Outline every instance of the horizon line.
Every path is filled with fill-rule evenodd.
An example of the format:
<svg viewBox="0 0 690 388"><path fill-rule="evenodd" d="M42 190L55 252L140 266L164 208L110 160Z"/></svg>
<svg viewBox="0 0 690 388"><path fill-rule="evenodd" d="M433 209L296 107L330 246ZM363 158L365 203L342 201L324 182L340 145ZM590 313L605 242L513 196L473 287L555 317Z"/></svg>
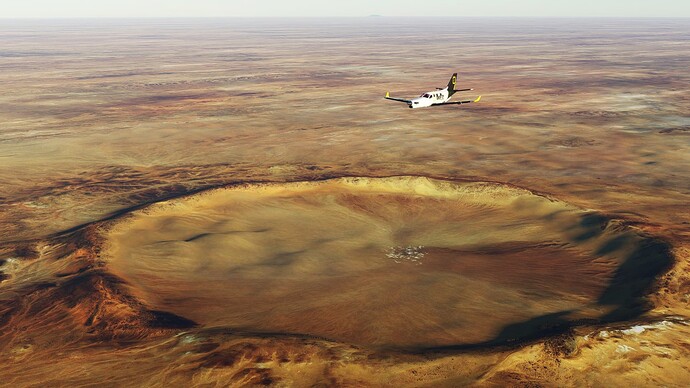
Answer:
<svg viewBox="0 0 690 388"><path fill-rule="evenodd" d="M445 15L409 16L396 15L392 16L379 15L337 16L231 16L226 16L60 16L54 17L32 16L0 17L0 20L62 20L85 19L321 19L335 18L348 19L356 19L365 18L369 19L390 18L422 19L423 18L443 18L447 19L458 18L484 18L507 19L527 19L531 18L540 19L604 19L608 18L613 19L690 19L690 16L638 16L584 15L574 16L552 15L517 15L519 16L458 15L451 16Z"/></svg>

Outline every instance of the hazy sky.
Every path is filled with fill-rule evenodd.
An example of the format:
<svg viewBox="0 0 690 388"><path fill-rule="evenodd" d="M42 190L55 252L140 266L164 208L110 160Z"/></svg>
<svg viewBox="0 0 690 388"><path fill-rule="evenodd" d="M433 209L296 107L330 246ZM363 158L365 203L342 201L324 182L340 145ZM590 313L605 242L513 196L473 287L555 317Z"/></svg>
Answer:
<svg viewBox="0 0 690 388"><path fill-rule="evenodd" d="M0 0L0 18L32 17L229 17L284 16L288 17L343 16L367 16L373 14L388 16L572 16L657 17L690 17L690 0L341 0L337 1L321 0Z"/></svg>

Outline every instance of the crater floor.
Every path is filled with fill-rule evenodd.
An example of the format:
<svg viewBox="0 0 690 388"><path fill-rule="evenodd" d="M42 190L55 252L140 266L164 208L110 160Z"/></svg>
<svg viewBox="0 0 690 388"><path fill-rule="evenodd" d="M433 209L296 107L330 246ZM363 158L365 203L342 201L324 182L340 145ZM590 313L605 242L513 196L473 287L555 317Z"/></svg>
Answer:
<svg viewBox="0 0 690 388"><path fill-rule="evenodd" d="M487 343L533 335L544 327L524 327L511 334L509 326L549 317L598 318L611 312L613 306L599 300L607 291L618 267L639 248L644 239L598 215L524 190L491 183L459 183L419 177L344 178L313 182L235 186L153 205L126 217L108 232L105 255L110 271L127 281L131 293L156 310L169 311L208 327L223 327L255 333L299 333L355 344L383 347L423 348Z"/></svg>

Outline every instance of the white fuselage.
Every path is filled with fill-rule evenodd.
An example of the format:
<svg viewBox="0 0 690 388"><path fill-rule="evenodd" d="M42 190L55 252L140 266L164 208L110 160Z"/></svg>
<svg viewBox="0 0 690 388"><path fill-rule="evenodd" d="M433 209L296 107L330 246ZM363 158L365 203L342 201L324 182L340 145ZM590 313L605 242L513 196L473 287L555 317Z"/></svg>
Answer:
<svg viewBox="0 0 690 388"><path fill-rule="evenodd" d="M441 89L424 93L419 97L411 100L409 107L412 108L417 108L428 107L435 104L445 103L450 99L448 95L448 90L447 88Z"/></svg>

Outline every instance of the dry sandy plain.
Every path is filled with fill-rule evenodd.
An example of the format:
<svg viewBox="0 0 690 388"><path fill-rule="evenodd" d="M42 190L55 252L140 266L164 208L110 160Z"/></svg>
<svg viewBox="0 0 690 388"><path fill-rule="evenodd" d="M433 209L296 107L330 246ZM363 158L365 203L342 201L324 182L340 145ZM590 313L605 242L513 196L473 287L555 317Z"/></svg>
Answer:
<svg viewBox="0 0 690 388"><path fill-rule="evenodd" d="M406 19L370 18L315 20L210 20L0 21L0 386L262 385L289 386L688 386L690 375L690 22L671 19ZM451 73L458 71L460 86L476 88L467 97L484 96L479 104L413 110L382 98L385 92L405 97L446 84Z"/></svg>

